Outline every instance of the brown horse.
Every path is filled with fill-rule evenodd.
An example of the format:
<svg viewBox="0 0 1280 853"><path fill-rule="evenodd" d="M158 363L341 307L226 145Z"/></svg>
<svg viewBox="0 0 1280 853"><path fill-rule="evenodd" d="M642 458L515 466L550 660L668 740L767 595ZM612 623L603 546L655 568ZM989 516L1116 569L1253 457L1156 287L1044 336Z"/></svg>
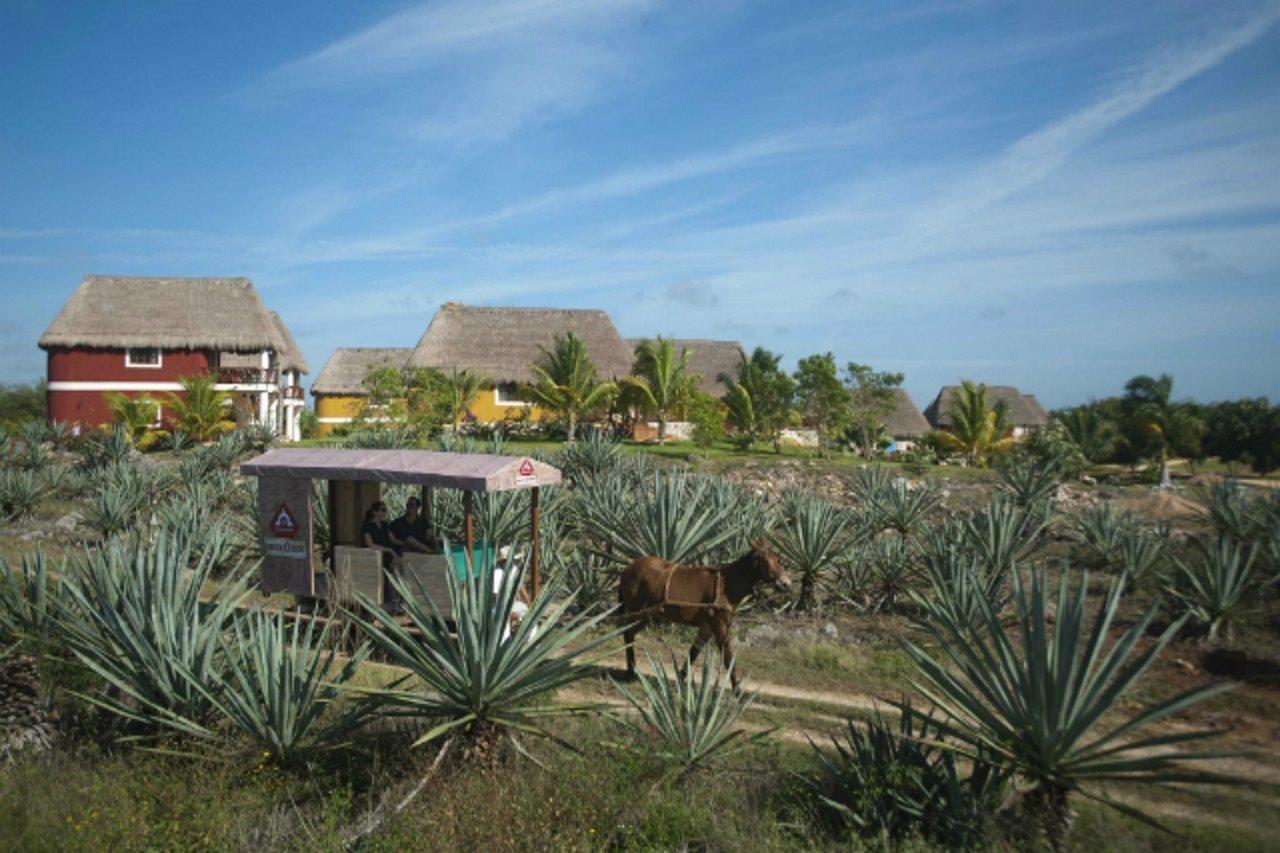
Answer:
<svg viewBox="0 0 1280 853"><path fill-rule="evenodd" d="M659 621L694 626L699 630L689 653L689 662L695 660L708 639L715 638L726 667L734 661L729 636L736 607L763 581L786 589L791 583L763 537L750 542L750 550L738 560L720 567L689 566L652 556L641 557L632 561L622 573L619 587L620 619L633 623L624 630L628 677L634 677L636 668L634 642L640 630ZM739 683L739 674L735 669L731 674L734 685Z"/></svg>

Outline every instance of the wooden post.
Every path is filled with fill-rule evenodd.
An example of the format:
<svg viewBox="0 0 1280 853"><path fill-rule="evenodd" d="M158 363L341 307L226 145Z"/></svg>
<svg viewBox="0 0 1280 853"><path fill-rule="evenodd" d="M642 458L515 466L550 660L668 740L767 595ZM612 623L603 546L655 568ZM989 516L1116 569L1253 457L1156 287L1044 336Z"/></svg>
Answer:
<svg viewBox="0 0 1280 853"><path fill-rule="evenodd" d="M329 544L327 558L330 584L334 584L336 577L336 556L337 512L336 508L337 500L337 489L336 482L332 479L327 481L328 489L328 522Z"/></svg>
<svg viewBox="0 0 1280 853"><path fill-rule="evenodd" d="M464 492L464 538L466 553L465 557L467 566L474 572L473 559L474 535L473 502L473 494L469 490Z"/></svg>
<svg viewBox="0 0 1280 853"><path fill-rule="evenodd" d="M540 568L540 536L539 532L540 520L540 488L535 486L531 491L530 518L531 550L530 560L532 593L531 599L536 600L539 594L541 585Z"/></svg>

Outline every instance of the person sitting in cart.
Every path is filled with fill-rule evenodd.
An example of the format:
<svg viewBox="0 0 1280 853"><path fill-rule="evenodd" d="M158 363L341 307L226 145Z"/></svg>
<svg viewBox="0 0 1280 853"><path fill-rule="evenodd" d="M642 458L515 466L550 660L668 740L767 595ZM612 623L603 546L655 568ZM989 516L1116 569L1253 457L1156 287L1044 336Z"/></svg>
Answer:
<svg viewBox="0 0 1280 853"><path fill-rule="evenodd" d="M388 521L388 510L385 502L377 501L369 507L365 514L362 530L363 546L380 552L383 567L387 568L398 562L403 544L394 534Z"/></svg>
<svg viewBox="0 0 1280 853"><path fill-rule="evenodd" d="M421 553L434 554L439 552L439 540L425 515L420 512L421 504L419 498L411 496L406 502L404 514L391 523L390 530L395 539L401 543L402 550Z"/></svg>

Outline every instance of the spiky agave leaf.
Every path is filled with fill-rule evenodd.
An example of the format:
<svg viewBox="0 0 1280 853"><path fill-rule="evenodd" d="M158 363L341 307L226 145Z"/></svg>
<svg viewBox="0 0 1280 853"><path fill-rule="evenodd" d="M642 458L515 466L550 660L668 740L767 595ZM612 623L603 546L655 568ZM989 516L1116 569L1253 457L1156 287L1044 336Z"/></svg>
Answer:
<svg viewBox="0 0 1280 853"><path fill-rule="evenodd" d="M1207 631L1208 641L1216 643L1224 629L1229 640L1233 621L1248 603L1251 593L1262 583L1256 559L1257 548L1222 535L1211 546L1198 540L1195 555L1189 560L1175 560L1176 571L1170 590L1182 613Z"/></svg>
<svg viewBox="0 0 1280 853"><path fill-rule="evenodd" d="M941 556L932 556L925 560L925 571L930 587L927 593L909 589L908 595L924 615L917 621L926 622L939 618L958 626L967 626L971 632L980 632L986 625L986 607L1000 614L1008 602L1007 573L987 570L978 558L954 549Z"/></svg>
<svg viewBox="0 0 1280 853"><path fill-rule="evenodd" d="M193 681L223 717L277 759L285 762L310 752L337 748L346 744L353 733L367 723L376 709L370 703L340 702L340 688L350 682L369 653L367 643L337 666L336 643L332 643L332 622L317 632L314 621L291 618L281 610L273 613L255 611L237 619L223 641L224 664L210 687L197 679Z"/></svg>
<svg viewBox="0 0 1280 853"><path fill-rule="evenodd" d="M810 498L796 503L792 518L779 526L772 538L772 543L782 559L800 574L801 580L797 606L803 609L814 604L816 591L822 575L846 554L851 518L843 509L821 499Z"/></svg>
<svg viewBox="0 0 1280 853"><path fill-rule="evenodd" d="M244 592L248 574L233 575L221 583L212 582L213 560L204 558L194 559L162 533L151 546L138 538L115 542L82 554L60 580L60 593L74 607L74 615L60 620L59 637L72 654L114 690L86 696L87 700L118 716L153 727L163 727L189 735L206 736L212 707L207 691L216 683L220 670L222 637Z"/></svg>
<svg viewBox="0 0 1280 853"><path fill-rule="evenodd" d="M1035 546L1037 538L1045 525L1032 509L1018 506L1005 495L992 496L986 509L969 516L965 521L965 548L978 557L982 563L985 571L999 573L1011 572L1014 566L1029 555Z"/></svg>
<svg viewBox="0 0 1280 853"><path fill-rule="evenodd" d="M450 558L449 578L456 632L430 598L417 596L407 580L392 575L390 581L402 598L407 627L367 598L360 598L361 611L350 616L372 642L392 663L405 668L420 685L381 688L355 687L348 688L401 715L441 720L414 744L422 744L466 727L530 732L552 736L541 724L550 718L580 712L583 708L554 703L554 691L587 676L589 670L582 664L599 658L591 654L620 633L621 627L587 638L610 614L568 614L574 595L563 595L553 582L530 604L526 616L508 637L508 619L527 570L527 560L509 570L498 593L492 591L491 577L486 571L465 580Z"/></svg>
<svg viewBox="0 0 1280 853"><path fill-rule="evenodd" d="M703 656L699 676L695 676L692 666L678 667L673 659L672 670L668 670L661 659L647 654L654 675L638 674L638 693L633 693L615 681L614 685L640 716L640 724L627 717L618 718L637 733L657 736L657 745L646 743L646 751L677 765L683 774L707 766L745 748L771 734L773 729L752 733L738 725L739 720L755 700L756 693L738 691L730 686L732 667L721 666L716 655L709 653Z"/></svg>
<svg viewBox="0 0 1280 853"><path fill-rule="evenodd" d="M1207 730L1162 734L1142 734L1145 727L1228 689L1231 685L1201 686L1144 707L1117 725L1102 722L1181 628L1183 619L1172 624L1144 652L1136 649L1159 607L1155 602L1114 643L1108 639L1123 595L1124 577L1115 581L1091 620L1086 613L1088 577L1086 572L1073 590L1069 571L1062 571L1052 622L1044 569L1031 571L1029 586L1018 572L1013 575L1017 625L1007 630L990 604L980 604L987 625L980 633L941 612L924 626L942 653L940 658L909 642L904 643L921 676L914 686L946 715L939 728L960 742L955 748L976 758L987 755L1027 781L1043 802L1052 838L1062 838L1069 796L1076 791L1098 798L1086 785L1114 782L1230 781L1223 777L1193 768L1195 763L1222 757L1222 753L1152 752L1154 748L1200 740L1219 733Z"/></svg>
<svg viewBox="0 0 1280 853"><path fill-rule="evenodd" d="M48 570L48 560L43 551L32 554L23 554L16 571L7 560L0 560L0 630L11 637L41 643L53 636L59 616L60 601L54 593L53 581Z"/></svg>

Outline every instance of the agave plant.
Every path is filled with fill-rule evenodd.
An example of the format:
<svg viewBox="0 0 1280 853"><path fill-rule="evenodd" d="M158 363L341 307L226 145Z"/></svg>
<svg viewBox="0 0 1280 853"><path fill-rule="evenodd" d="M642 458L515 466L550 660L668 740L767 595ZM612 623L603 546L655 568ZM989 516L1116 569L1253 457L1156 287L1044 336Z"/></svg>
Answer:
<svg viewBox="0 0 1280 853"><path fill-rule="evenodd" d="M1124 577L1115 581L1091 620L1087 613L1087 572L1073 590L1069 571L1062 572L1052 618L1044 569L1032 571L1029 586L1018 572L1013 575L1017 625L1007 630L993 605L979 603L987 626L981 632L940 612L924 626L944 656L941 660L910 641L905 645L921 676L916 686L944 715L938 731L957 740L953 748L971 758L999 764L1026 784L1024 803L1057 849L1069 828L1069 800L1078 793L1138 816L1136 809L1113 802L1089 786L1114 782L1222 781L1221 777L1192 769L1194 762L1218 757L1214 754L1152 751L1172 743L1186 744L1218 733L1202 731L1141 735L1141 729L1225 690L1225 686L1200 686L1143 708L1116 725L1102 722L1182 627L1183 619L1177 620L1143 651L1137 649L1159 605L1154 603L1113 643L1109 639L1125 586Z"/></svg>
<svg viewBox="0 0 1280 853"><path fill-rule="evenodd" d="M29 516L46 496L48 490L43 478L36 470L5 469L0 471L0 512L6 520L16 520Z"/></svg>
<svg viewBox="0 0 1280 853"><path fill-rule="evenodd" d="M1159 561L1163 552L1164 540L1149 536L1137 529L1125 532L1117 543L1113 554L1114 566L1135 580L1141 580L1148 575Z"/></svg>
<svg viewBox="0 0 1280 853"><path fill-rule="evenodd" d="M590 538L604 545L596 550L603 556L624 563L641 556L652 555L679 562L695 563L707 560L723 546L739 537L742 522L734 508L718 503L707 479L678 471L669 473L654 472L650 481L634 491L630 498L591 500L602 491L593 489L591 497L583 496L576 502L579 522Z"/></svg>
<svg viewBox="0 0 1280 853"><path fill-rule="evenodd" d="M985 628L987 608L1000 614L1009 601L1006 572L988 570L976 556L964 555L954 549L941 556L932 556L925 561L925 571L929 584L928 593L909 590L909 595L923 615L917 620L925 623L937 618L959 626L967 626L970 631L978 632Z"/></svg>
<svg viewBox="0 0 1280 853"><path fill-rule="evenodd" d="M902 479L896 479L886 488L882 490L875 503L885 528L896 531L904 537L909 536L919 528L932 510L940 504L941 497L937 489L928 483L912 488L908 482Z"/></svg>
<svg viewBox="0 0 1280 853"><path fill-rule="evenodd" d="M1207 489L1200 491L1199 498L1210 523L1220 536L1229 536L1241 542L1252 542L1264 532L1265 521L1262 501L1252 499L1244 487L1234 480L1221 479L1211 483Z"/></svg>
<svg viewBox="0 0 1280 853"><path fill-rule="evenodd" d="M895 531L885 531L861 551L863 561L871 567L871 576L874 587L871 600L872 609L892 611L901 595L905 593L916 573L915 554L903 537Z"/></svg>
<svg viewBox="0 0 1280 853"><path fill-rule="evenodd" d="M1005 496L992 496L986 509L968 517L965 521L965 548L978 557L986 571L993 573L1005 573L1032 551L1044 524L1031 509L1018 506Z"/></svg>
<svg viewBox="0 0 1280 853"><path fill-rule="evenodd" d="M1088 508L1070 520L1078 540L1084 545L1091 562L1104 565L1114 563L1117 551L1123 538L1137 529L1137 522L1132 513L1128 511L1115 511L1109 503L1104 502Z"/></svg>
<svg viewBox="0 0 1280 853"><path fill-rule="evenodd" d="M509 617L528 566L526 561L510 569L497 593L491 592L488 576L461 580L459 568L451 565L448 575L457 631L428 597L415 595L405 579L392 575L390 582L402 599L406 625L366 598L360 598L361 612L351 616L378 651L412 675L414 682L381 688L350 687L395 714L440 720L414 743L418 745L460 732L477 747L523 732L554 737L544 726L545 721L584 710L580 707L556 704L551 698L558 689L587 676L590 670L581 664L622 629L602 631L591 638L608 614L568 616L573 595L562 596L554 583L543 590L514 631L509 630Z"/></svg>
<svg viewBox="0 0 1280 853"><path fill-rule="evenodd" d="M109 538L140 526L139 514L147 499L146 493L129 486L104 482L85 508L85 518L87 523L101 532L104 538Z"/></svg>
<svg viewBox="0 0 1280 853"><path fill-rule="evenodd" d="M736 690L730 686L732 665L724 668L715 654L707 654L702 659L700 678L696 677L692 666L677 666L674 660L670 671L661 659L647 654L654 675L637 674L639 691L633 693L614 681L615 686L639 715L639 722L625 717L618 718L645 739L643 753L656 756L677 767L676 778L710 766L770 735L772 730L749 732L737 724L755 700L755 693Z"/></svg>
<svg viewBox="0 0 1280 853"><path fill-rule="evenodd" d="M811 743L818 761L817 772L798 776L817 802L819 817L831 827L878 840L901 841L916 835L949 850L976 848L988 840L993 815L1004 799L1009 779L1001 768L985 760L975 761L967 776L960 772L954 754L936 745L939 727L931 717L917 713L905 702L896 725L877 712L865 726L849 719L844 737L832 736L830 753Z"/></svg>
<svg viewBox="0 0 1280 853"><path fill-rule="evenodd" d="M331 750L346 745L351 735L368 722L375 708L368 703L340 702L340 689L351 682L369 650L365 644L339 665L330 623L317 633L314 621L290 618L286 613L256 611L237 619L223 644L223 662L208 697L218 713L278 761L287 762L315 751ZM196 678L196 687L205 686Z"/></svg>
<svg viewBox="0 0 1280 853"><path fill-rule="evenodd" d="M169 433L167 441L168 448L174 452L181 452L190 446L191 442L190 436L184 431L178 428L174 428Z"/></svg>
<svg viewBox="0 0 1280 853"><path fill-rule="evenodd" d="M879 465L862 466L857 472L854 483L854 491L860 502L866 505L877 505L889 488L894 478L886 467Z"/></svg>
<svg viewBox="0 0 1280 853"><path fill-rule="evenodd" d="M23 555L16 571L6 560L0 560L0 632L7 636L42 644L53 635L59 613L59 603L49 574L47 557L42 551L31 555Z"/></svg>
<svg viewBox="0 0 1280 853"><path fill-rule="evenodd" d="M1222 535L1212 546L1198 541L1195 553L1190 561L1175 560L1175 574L1170 591L1183 614L1205 630L1209 643L1217 643L1223 634L1229 643L1232 638L1233 623L1239 614L1251 601L1252 594L1262 584L1256 556L1257 548Z"/></svg>
<svg viewBox="0 0 1280 853"><path fill-rule="evenodd" d="M566 480L574 484L601 477L618 470L622 454L621 444L609 436L604 430L594 429L588 431L575 442L566 443L557 460Z"/></svg>
<svg viewBox="0 0 1280 853"><path fill-rule="evenodd" d="M211 560L193 560L188 552L176 547L162 534L152 546L139 540L115 541L101 548L85 552L62 579L60 593L75 609L79 618L61 620L58 634L68 650L112 689L84 697L106 711L158 731L169 730L195 736L206 736L214 705L210 695L220 676L223 636L244 593L247 574L217 584L211 576L214 565Z"/></svg>
<svg viewBox="0 0 1280 853"><path fill-rule="evenodd" d="M95 471L109 464L125 462L133 452L133 446L127 430L119 425L114 425L88 437L78 447L81 457L81 467L89 471Z"/></svg>
<svg viewBox="0 0 1280 853"><path fill-rule="evenodd" d="M1052 504L1061 480L1061 471L1053 461L1039 461L1022 454L1014 454L997 468L1000 481L997 488L1009 495L1018 506L1043 511Z"/></svg>
<svg viewBox="0 0 1280 853"><path fill-rule="evenodd" d="M850 517L840 508L819 498L809 498L796 506L793 517L779 527L772 538L772 542L779 555L800 574L801 582L796 606L800 609L806 609L815 603L817 586L823 573L837 562L849 547L848 536Z"/></svg>

